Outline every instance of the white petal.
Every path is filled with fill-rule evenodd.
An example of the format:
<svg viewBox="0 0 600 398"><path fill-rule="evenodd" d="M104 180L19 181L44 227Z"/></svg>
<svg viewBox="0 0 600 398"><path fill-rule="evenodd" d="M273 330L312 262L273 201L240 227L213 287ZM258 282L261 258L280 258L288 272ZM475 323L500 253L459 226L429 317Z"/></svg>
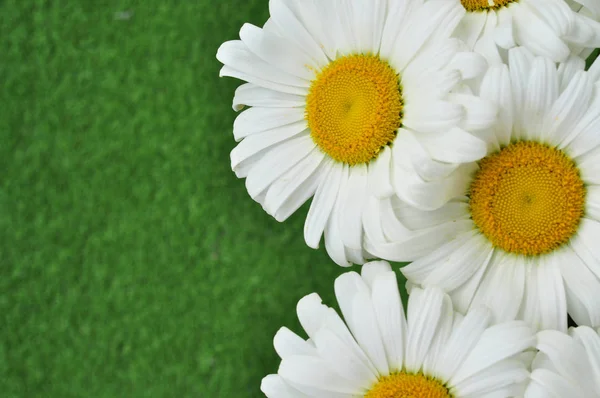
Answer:
<svg viewBox="0 0 600 398"><path fill-rule="evenodd" d="M597 133L600 129L600 94L599 96L600 83L596 88L596 92L594 97L590 104L586 108L581 118L574 126L570 126L569 133L562 142L559 148L565 150L570 157L579 157L591 151L600 146L600 138Z"/></svg>
<svg viewBox="0 0 600 398"><path fill-rule="evenodd" d="M479 268L486 267L492 256L493 248L489 241L480 234L475 233L464 245L448 256L440 260L437 267L426 277L422 284L424 286L438 286L444 289L444 291L451 291L459 287L463 284L475 274ZM426 267L427 262L422 262L422 260L418 260L410 265L416 268L422 268Z"/></svg>
<svg viewBox="0 0 600 398"><path fill-rule="evenodd" d="M403 91L412 91L412 95L419 95L419 89L423 84L430 85L426 78L434 76L444 70L446 73L453 69L459 69L458 67L450 68L449 65L456 56L458 51L465 45L458 40L453 38L451 39L437 41L421 49L407 66L402 73Z"/></svg>
<svg viewBox="0 0 600 398"><path fill-rule="evenodd" d="M247 83L240 86L236 89L233 101L233 109L236 111L240 111L246 106L253 106L271 108L282 108L303 107L306 101L305 97L297 95L285 93L254 85L255 84Z"/></svg>
<svg viewBox="0 0 600 398"><path fill-rule="evenodd" d="M339 191L336 200L336 202L333 207L325 228L324 234L325 236L325 246L327 252L334 262L341 266L350 266L347 256L339 227L340 208ZM342 178L339 186L340 192L346 179ZM347 165L344 165L344 175L348 174Z"/></svg>
<svg viewBox="0 0 600 398"><path fill-rule="evenodd" d="M392 148L392 165L391 176L393 184L393 170L397 167L415 171L423 181L432 181L447 177L460 165L458 164L441 162L434 160L410 130L401 127Z"/></svg>
<svg viewBox="0 0 600 398"><path fill-rule="evenodd" d="M564 61L570 54L568 46L558 37L556 32L545 23L547 22L542 21L538 15L519 3L513 3L509 9L512 11L515 24L515 36L517 42L536 54L545 56L556 62Z"/></svg>
<svg viewBox="0 0 600 398"><path fill-rule="evenodd" d="M465 14L464 8L458 3L441 0L429 0L416 10L405 23L408 23L407 28L400 32L396 40L396 44L390 59L392 65L398 70L403 70L430 37L448 37L460 21L461 17Z"/></svg>
<svg viewBox="0 0 600 398"><path fill-rule="evenodd" d="M293 94L305 95L310 84L307 80L291 75L276 68L276 67L261 59L250 51L245 44L237 40L223 43L217 53L217 59L225 65L220 74L222 76L227 76L236 77L251 83L264 87ZM276 84L267 84L268 82Z"/></svg>
<svg viewBox="0 0 600 398"><path fill-rule="evenodd" d="M395 274L392 270L377 275L373 283L372 290L372 299L374 308L386 354L389 367L391 371L400 371L403 367L404 350L407 333L406 320Z"/></svg>
<svg viewBox="0 0 600 398"><path fill-rule="evenodd" d="M390 265L387 261L381 260L376 261L371 261L367 263L362 266L360 275L372 292L373 292L375 279L379 276L384 275L388 275L385 273L393 271Z"/></svg>
<svg viewBox="0 0 600 398"><path fill-rule="evenodd" d="M323 179L319 185L314 196L305 222L304 231L304 235L306 243L309 247L316 249L319 247L319 243L337 197L341 180L344 176L344 167L329 159L322 169Z"/></svg>
<svg viewBox="0 0 600 398"><path fill-rule="evenodd" d="M525 90L531 69L531 65L533 61L533 55L528 51L520 46L512 49L508 51L509 57L509 66L510 80L512 91L512 104L514 112L513 121L513 131L517 134L522 133L525 129L524 118L527 116L523 113L525 97ZM518 135L516 138L521 139Z"/></svg>
<svg viewBox="0 0 600 398"><path fill-rule="evenodd" d="M368 175L367 166L363 164L350 167L348 180L344 191L340 190L340 195L344 195L338 199L343 203L340 218L340 227L343 241L345 246L359 251L362 247L362 212L367 192L367 179Z"/></svg>
<svg viewBox="0 0 600 398"><path fill-rule="evenodd" d="M483 75L487 69L488 65L484 57L479 54L471 52L458 52L447 67L450 69L456 69L460 71L463 79L472 79Z"/></svg>
<svg viewBox="0 0 600 398"><path fill-rule="evenodd" d="M315 334L323 325L326 321L329 312L329 308L322 304L322 300L318 294L312 293L299 300L296 309L298 318L303 328L309 337L312 338Z"/></svg>
<svg viewBox="0 0 600 398"><path fill-rule="evenodd" d="M583 218L580 222L579 228L576 234L570 241L570 246L577 255L594 274L600 279L600 248L597 242L598 237L600 233L600 223L594 220L587 218Z"/></svg>
<svg viewBox="0 0 600 398"><path fill-rule="evenodd" d="M435 333L431 342L426 356L421 369L422 369L423 373L437 378L441 377L437 369L442 354L447 345L449 339L451 335L454 321L454 313L451 298L445 294L440 314L440 318L436 328Z"/></svg>
<svg viewBox="0 0 600 398"><path fill-rule="evenodd" d="M574 15L575 15L565 2L559 2L557 1L549 2L542 0L527 0L526 7L533 12L534 12L546 22L548 26L552 27L560 37L568 34L572 29L572 25L574 25Z"/></svg>
<svg viewBox="0 0 600 398"><path fill-rule="evenodd" d="M543 299L539 292L539 284L538 275L540 267L540 261L539 257L524 258L524 260L528 271L526 274L525 289L523 297L523 301L517 318L527 321L533 328L537 330L541 329L542 322L542 318L540 310L541 305L539 300Z"/></svg>
<svg viewBox="0 0 600 398"><path fill-rule="evenodd" d="M437 101L433 102L429 101L421 100L421 102L406 102L404 109L403 125L419 132L431 133L444 131L452 128L458 125L465 115L465 109L460 105L452 102L444 101Z"/></svg>
<svg viewBox="0 0 600 398"><path fill-rule="evenodd" d="M503 63L496 41L496 33L498 26L498 17L496 11L492 10L487 10L486 23L483 32L477 41L474 46L474 51L484 56L489 64L492 65Z"/></svg>
<svg viewBox="0 0 600 398"><path fill-rule="evenodd" d="M600 184L600 146L580 156L576 161L582 177L583 181L587 184Z"/></svg>
<svg viewBox="0 0 600 398"><path fill-rule="evenodd" d="M390 374L384 347L379 331L374 308L371 302L369 290L365 283L359 275L353 272L349 272L342 275L335 280L335 291L336 297L348 326L356 340L370 359L377 370L378 374L385 375Z"/></svg>
<svg viewBox="0 0 600 398"><path fill-rule="evenodd" d="M381 243L385 243L387 239L384 233L382 223L382 215L380 209L381 200L373 196L369 196L366 201L362 219L363 227L365 236L365 240L369 240L370 242Z"/></svg>
<svg viewBox="0 0 600 398"><path fill-rule="evenodd" d="M475 295L488 268L494 264L497 260L498 252L500 251L494 249L489 260L481 265L471 277L456 289L451 292L450 293L455 309L463 313L469 311Z"/></svg>
<svg viewBox="0 0 600 398"><path fill-rule="evenodd" d="M270 16L274 23L286 38L292 41L308 54L321 66L327 65L328 59L311 34L298 18L282 0L271 0L269 3ZM305 11L311 10L315 7L308 3L303 3L301 9Z"/></svg>
<svg viewBox="0 0 600 398"><path fill-rule="evenodd" d="M316 145L309 136L300 136L302 137L293 138L279 145L276 149L265 154L263 158L251 169L246 180L246 187L251 197L255 198L264 191L277 179L315 149Z"/></svg>
<svg viewBox="0 0 600 398"><path fill-rule="evenodd" d="M469 378L462 381L454 386L451 391L455 396L466 397L505 397L520 396L528 381L529 372L521 361L512 359L499 362Z"/></svg>
<svg viewBox="0 0 600 398"><path fill-rule="evenodd" d="M249 135L293 124L300 121L302 123L294 125L294 127L304 126L306 128L306 122L304 119L304 108L270 108L252 107L239 114L235 120L233 126L234 138L238 141Z"/></svg>
<svg viewBox="0 0 600 398"><path fill-rule="evenodd" d="M494 32L494 38L496 43L501 47L505 49L509 49L516 46L514 34L514 29L513 18L510 12L506 10L497 12L498 20L498 24Z"/></svg>
<svg viewBox="0 0 600 398"><path fill-rule="evenodd" d="M452 163L465 163L479 160L486 155L486 143L480 139L460 128L456 127L445 132L437 133L429 133L421 132L414 134L417 139L429 153L433 159L441 162Z"/></svg>
<svg viewBox="0 0 600 398"><path fill-rule="evenodd" d="M401 268L401 271L408 280L417 284L422 285L428 277L438 269L439 265L454 253L461 250L458 250L471 241L477 233L471 228L466 232L461 233L446 240L443 244L438 247L434 247L424 256ZM472 222L471 227L473 227Z"/></svg>
<svg viewBox="0 0 600 398"><path fill-rule="evenodd" d="M526 267L523 260L517 256L505 255L498 255L493 264L491 264L478 289L472 302L472 305L485 305L492 310L494 317L496 323L509 321L515 319L518 313L523 298L525 282Z"/></svg>
<svg viewBox="0 0 600 398"><path fill-rule="evenodd" d="M494 139L487 143L490 152L499 150L500 146L504 146L510 144L513 125L513 98L511 85L511 81L507 65L498 65L490 68L483 78L479 94L483 98L491 101L497 105L498 109L498 115L497 120L492 129L494 133Z"/></svg>
<svg viewBox="0 0 600 398"><path fill-rule="evenodd" d="M593 86L588 76L583 72L577 72L567 87L558 98L546 116L543 127L543 138L548 141L554 143L560 143L565 136L566 132L570 132L585 113L587 109L593 93ZM569 152L574 158L578 152L571 143Z"/></svg>
<svg viewBox="0 0 600 398"><path fill-rule="evenodd" d="M391 196L394 192L391 182L390 171L391 173L391 161L392 151L389 146L385 146L383 150L379 154L377 158L368 165L368 169L369 173L368 178L368 191L378 198L383 198Z"/></svg>
<svg viewBox="0 0 600 398"><path fill-rule="evenodd" d="M545 369L535 369L531 375L531 381L524 396L526 398L558 398L576 396L583 396L584 393L574 384L569 382L561 376L558 375Z"/></svg>
<svg viewBox="0 0 600 398"><path fill-rule="evenodd" d="M592 380L595 380L599 391L600 391L600 336L597 332L590 328L585 326L581 326L579 327L570 329L570 335L574 337L574 339L584 346L584 350L586 351L593 375Z"/></svg>
<svg viewBox="0 0 600 398"><path fill-rule="evenodd" d="M309 398L309 396L302 393L290 386L278 375L271 374L267 376L262 379L260 389L265 394L267 398Z"/></svg>
<svg viewBox="0 0 600 398"><path fill-rule="evenodd" d="M353 28L356 38L357 43L356 52L373 53L375 54L379 52L381 37L386 15L386 0L356 0L351 2L354 20Z"/></svg>
<svg viewBox="0 0 600 398"><path fill-rule="evenodd" d="M321 298L315 293L303 297L298 303L297 308L298 319L309 337L314 340L317 332L324 328L329 330L336 334L346 345L348 349L353 351L354 355L360 357L365 364L370 367L374 373L375 369L370 362L351 334L346 325L337 313L333 309L321 304Z"/></svg>
<svg viewBox="0 0 600 398"><path fill-rule="evenodd" d="M414 235L409 229L405 227L401 221L397 217L392 206L392 197L380 201L380 209L381 223L383 231L387 240L393 242L408 239Z"/></svg>
<svg viewBox="0 0 600 398"><path fill-rule="evenodd" d="M339 0L334 2L336 11L335 16L337 20L338 29L337 30L336 42L338 55L348 55L353 53L354 49L358 47L358 45L354 28L354 18L352 6L352 2L347 0Z"/></svg>
<svg viewBox="0 0 600 398"><path fill-rule="evenodd" d="M535 344L535 336L532 330L525 322L519 321L512 321L492 326L484 331L481 338L477 344L452 378L448 384L455 385L468 378L473 376L491 366L526 350L533 348Z"/></svg>
<svg viewBox="0 0 600 398"><path fill-rule="evenodd" d="M350 381L356 391L364 391L377 381L377 375L372 372L369 366L365 363L361 357L356 355L337 335L329 330L324 328L318 331L315 336L314 340L319 356L327 362L330 368L345 379Z"/></svg>
<svg viewBox="0 0 600 398"><path fill-rule="evenodd" d="M328 366L325 360L316 357L306 356L294 356L282 360L279 368L278 373L284 380L305 394L318 397L346 397L350 398L361 392L353 381L346 379L339 375Z"/></svg>
<svg viewBox="0 0 600 398"><path fill-rule="evenodd" d="M466 43L469 48L473 49L483 30L486 23L487 13L481 12L483 13L468 12L463 17L460 23L455 30L454 35Z"/></svg>
<svg viewBox="0 0 600 398"><path fill-rule="evenodd" d="M387 16L382 35L382 40L380 48L380 56L384 59L390 59L395 47L398 43L398 38L402 33L410 28L409 21L413 19L414 11L423 6L423 0L405 1L392 1L388 0L388 5Z"/></svg>
<svg viewBox="0 0 600 398"><path fill-rule="evenodd" d="M600 300L600 281L581 260L569 247L564 247L556 253L561 256L560 261L560 267L566 285L567 301L567 305L571 316L579 325L600 326L600 306L597 305Z"/></svg>
<svg viewBox="0 0 600 398"><path fill-rule="evenodd" d="M559 263L561 257L548 255L540 259L536 277L538 284L538 289L539 315L541 319L540 329L553 329L566 332L567 328L567 303L565 290Z"/></svg>
<svg viewBox="0 0 600 398"><path fill-rule="evenodd" d="M230 155L231 161L231 167L235 172L241 164L250 158L260 153L264 153L265 149L271 148L280 143L288 140L293 137L300 135L308 135L309 131L306 127L305 121L300 121L280 127L273 128L273 129L251 135L243 139L232 151Z"/></svg>
<svg viewBox="0 0 600 398"><path fill-rule="evenodd" d="M575 55L571 55L566 61L559 64L558 70L558 74L560 82L559 92L564 91L571 80L577 71L583 71L585 68L585 60Z"/></svg>
<svg viewBox="0 0 600 398"><path fill-rule="evenodd" d="M287 85L271 81L261 77L257 77L251 74L246 73L225 65L221 69L219 73L219 77L233 77L259 86L284 93L287 93L304 97L308 94L308 88L304 88Z"/></svg>
<svg viewBox="0 0 600 398"><path fill-rule="evenodd" d="M418 177L399 168L395 169L393 174L396 193L401 199L415 207L425 210L434 210L439 208L454 198L465 196L474 174L478 168L477 164L473 163L463 164L447 177L443 180L426 182L419 179Z"/></svg>
<svg viewBox="0 0 600 398"><path fill-rule="evenodd" d="M525 92L523 114L527 116L523 117L524 127L523 137L527 140L532 140L539 141L542 135L544 118L558 97L559 84L557 72L555 64L547 58L537 57L532 64Z"/></svg>
<svg viewBox="0 0 600 398"><path fill-rule="evenodd" d="M414 260L420 258L429 253L434 249L441 246L451 240L458 234L472 229L473 225L471 220L466 220L446 224L421 231L403 241L388 243L382 243L372 242L368 239L365 240L365 249L370 253L378 257L388 260L401 262Z"/></svg>
<svg viewBox="0 0 600 398"><path fill-rule="evenodd" d="M431 211L423 211L415 208L405 203L395 196L392 200L393 209L399 220L407 227L413 230L417 230L431 227L446 223L470 218L469 205L467 201L456 201L448 203L439 209Z"/></svg>
<svg viewBox="0 0 600 398"><path fill-rule="evenodd" d="M467 357L471 350L475 347L484 331L490 325L492 316L489 310L483 307L471 309L457 327L455 327L440 357L436 366L436 370L441 380L450 380L454 375L457 370Z"/></svg>
<svg viewBox="0 0 600 398"><path fill-rule="evenodd" d="M322 177L321 172L317 171L311 174L306 180L304 180L282 205L278 209L273 216L278 221L282 221L288 218L314 195Z"/></svg>
<svg viewBox="0 0 600 398"><path fill-rule="evenodd" d="M425 102L430 103L439 100L444 100L448 93L456 90L462 81L462 76L460 70L445 68L441 70L429 71L422 71L419 77L413 78L407 73L403 74L401 82L403 91L402 94L406 104Z"/></svg>
<svg viewBox="0 0 600 398"><path fill-rule="evenodd" d="M320 168L325 156L323 152L315 149L310 154L300 161L287 172L274 182L268 189L263 205L264 210L280 222L284 221L291 213L288 211L282 211L284 207L288 207L299 198L296 196L308 197L313 196L317 186L310 182L322 178L321 168ZM303 200L300 205L304 203Z"/></svg>
<svg viewBox="0 0 600 398"><path fill-rule="evenodd" d="M418 372L421 368L437 330L441 317L446 315L441 312L446 309L445 302L448 297L439 289L430 288L425 290L415 289L411 292L408 302L407 318L408 330L406 353L404 366L408 372Z"/></svg>
<svg viewBox="0 0 600 398"><path fill-rule="evenodd" d="M240 37L243 43L256 55L268 63L285 72L305 80L312 81L316 76L319 66L305 53L292 42L274 34L268 32L251 24L245 23L240 30Z"/></svg>
<svg viewBox="0 0 600 398"><path fill-rule="evenodd" d="M286 327L283 327L279 329L274 338L274 348L281 359L295 355L316 355L317 353L314 345L304 340Z"/></svg>
<svg viewBox="0 0 600 398"><path fill-rule="evenodd" d="M575 340L566 334L553 330L544 330L537 334L537 348L549 358L553 365L561 375L570 380L591 380L593 376L592 370L590 367L584 347Z"/></svg>

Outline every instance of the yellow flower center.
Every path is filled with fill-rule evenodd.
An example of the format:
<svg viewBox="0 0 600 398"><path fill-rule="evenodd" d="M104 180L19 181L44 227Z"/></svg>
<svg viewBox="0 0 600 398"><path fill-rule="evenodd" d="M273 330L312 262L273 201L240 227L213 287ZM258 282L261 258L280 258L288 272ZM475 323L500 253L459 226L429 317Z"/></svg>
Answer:
<svg viewBox="0 0 600 398"><path fill-rule="evenodd" d="M470 208L472 219L481 232L497 247L507 252L525 255L538 255L552 251L567 242L576 231L584 211L586 190L575 163L561 151L535 142L518 142L508 146L497 153L488 156L480 161L480 168L470 186Z"/></svg>
<svg viewBox="0 0 600 398"><path fill-rule="evenodd" d="M518 0L460 0L462 5L467 11L472 12L495 10L506 6L513 2L515 2Z"/></svg>
<svg viewBox="0 0 600 398"><path fill-rule="evenodd" d="M398 373L393 373L388 376L381 377L377 383L368 391L364 398L452 398L452 396L447 388L443 384L436 380L428 377L420 373L416 374L409 374L402 372Z"/></svg>
<svg viewBox="0 0 600 398"><path fill-rule="evenodd" d="M394 140L398 129L401 125L401 115L403 107L399 77L388 63L372 55L351 55L335 60L319 73L311 85L307 99L306 116L313 140L323 151L337 161L353 165L368 162L377 157L380 151Z"/></svg>

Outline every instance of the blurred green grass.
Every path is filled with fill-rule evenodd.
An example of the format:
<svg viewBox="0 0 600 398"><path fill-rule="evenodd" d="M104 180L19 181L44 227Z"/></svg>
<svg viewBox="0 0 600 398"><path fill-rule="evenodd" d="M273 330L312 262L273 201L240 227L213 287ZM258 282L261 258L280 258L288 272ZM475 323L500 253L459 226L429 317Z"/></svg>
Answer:
<svg viewBox="0 0 600 398"><path fill-rule="evenodd" d="M283 225L270 218L247 195L243 181L236 179L229 167L229 153L235 144L230 130L235 116L229 105L238 82L219 78L215 53L221 42L235 38L244 21L260 25L267 19L266 1L228 2L199 1L183 2L103 0L95 1L4 0L0 6L1 80L0 141L0 310L4 319L0 328L0 396L4 398L39 397L260 397L260 378L277 370L278 360L272 346L272 336L282 324L300 332L295 315L295 304L300 297L316 290L330 306L334 304L333 279L345 270L333 264L322 249L316 252L306 247L301 236L306 206Z"/></svg>
<svg viewBox="0 0 600 398"><path fill-rule="evenodd" d="M278 362L271 338L282 324L301 331L295 316L295 304L301 296L317 290L329 304L334 304L333 278L345 271L331 262L323 250L315 251L305 247L302 232L306 207L284 224L277 223L247 196L243 180L238 180L230 170L229 153L234 146L231 130L235 114L230 107L237 81L219 78L216 51L221 42L235 38L244 21L261 25L267 18L266 1L230 2L197 1L184 2L100 0L96 2L78 1L6 0L1 3L0 120L0 310L3 320L0 332L0 397L260 397L260 378L277 370Z"/></svg>

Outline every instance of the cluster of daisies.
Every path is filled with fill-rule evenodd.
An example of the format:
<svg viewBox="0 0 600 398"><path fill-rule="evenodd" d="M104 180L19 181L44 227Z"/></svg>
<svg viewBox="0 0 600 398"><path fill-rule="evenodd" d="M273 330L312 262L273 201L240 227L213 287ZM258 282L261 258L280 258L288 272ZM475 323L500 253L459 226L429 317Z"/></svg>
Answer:
<svg viewBox="0 0 600 398"><path fill-rule="evenodd" d="M283 327L275 335L274 346L282 361L277 373L264 378L260 389L269 398L351 398L600 397L600 69L600 59L586 69L586 59L600 44L600 0L269 0L270 18L262 28L247 24L240 29L240 40L225 42L216 55L224 65L220 74L247 81L234 92L233 109L241 112L233 124L233 136L239 143L231 153L232 170L245 181L249 195L277 220L284 221L310 199L303 235L308 247L317 248L322 238L329 257L340 266L363 265L360 273L346 272L335 281L335 292L342 317L313 293L299 300L297 313L307 339ZM400 270L407 280L408 304L404 311L396 275L387 261L410 262ZM568 328L568 316L579 326Z"/></svg>

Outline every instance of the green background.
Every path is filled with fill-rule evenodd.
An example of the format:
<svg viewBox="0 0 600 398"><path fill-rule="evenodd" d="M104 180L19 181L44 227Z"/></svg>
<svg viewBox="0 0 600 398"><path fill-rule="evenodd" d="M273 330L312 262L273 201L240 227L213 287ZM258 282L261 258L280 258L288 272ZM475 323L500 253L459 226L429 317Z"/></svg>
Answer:
<svg viewBox="0 0 600 398"><path fill-rule="evenodd" d="M218 78L217 46L235 37L244 21L260 25L267 19L267 1L191 1L187 2L98 0L5 0L0 3L0 124L0 397L260 397L259 386L262 376L276 371L279 361L272 347L272 337L282 324L300 332L294 311L298 298L315 291L333 306L333 279L345 270L330 262L323 248L315 252L304 245L303 228L306 206L284 224L277 223L247 196L243 180L238 180L230 170L229 152L233 149L231 100L238 81Z"/></svg>

